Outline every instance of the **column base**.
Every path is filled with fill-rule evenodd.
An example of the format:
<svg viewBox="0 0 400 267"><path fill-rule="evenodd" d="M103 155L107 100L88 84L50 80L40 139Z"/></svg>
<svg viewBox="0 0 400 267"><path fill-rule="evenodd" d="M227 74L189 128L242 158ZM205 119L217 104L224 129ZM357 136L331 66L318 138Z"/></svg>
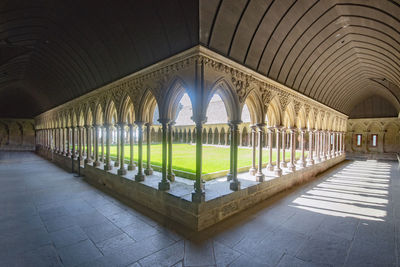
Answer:
<svg viewBox="0 0 400 267"><path fill-rule="evenodd" d="M120 175L126 175L127 174L127 170L125 169L118 169L117 174Z"/></svg>
<svg viewBox="0 0 400 267"><path fill-rule="evenodd" d="M95 161L93 164L94 167L96 167L100 166L100 162L99 161Z"/></svg>
<svg viewBox="0 0 400 267"><path fill-rule="evenodd" d="M108 163L109 164L105 164L104 166L104 170L106 171L109 171L113 169L113 166L112 165Z"/></svg>
<svg viewBox="0 0 400 267"><path fill-rule="evenodd" d="M170 190L170 183L167 181L161 181L160 183L159 181L158 188L159 190L164 191Z"/></svg>
<svg viewBox="0 0 400 267"><path fill-rule="evenodd" d="M267 170L270 171L274 171L274 166L272 164L268 164L267 166Z"/></svg>
<svg viewBox="0 0 400 267"><path fill-rule="evenodd" d="M135 175L135 181L140 182L144 181L145 180L145 176L142 174L139 173Z"/></svg>
<svg viewBox="0 0 400 267"><path fill-rule="evenodd" d="M128 165L128 170L131 171L135 170L136 168L136 166L134 165Z"/></svg>
<svg viewBox="0 0 400 267"><path fill-rule="evenodd" d="M287 167L287 163L283 161L280 163L280 167L282 168L286 168Z"/></svg>
<svg viewBox="0 0 400 267"><path fill-rule="evenodd" d="M282 169L280 169L277 165L274 170L275 175L279 177L282 175Z"/></svg>
<svg viewBox="0 0 400 267"><path fill-rule="evenodd" d="M241 190L240 189L240 182L238 181L234 181L230 182L230 190L235 191Z"/></svg>
<svg viewBox="0 0 400 267"><path fill-rule="evenodd" d="M249 174L254 176L257 172L257 169L256 168L252 168L249 170Z"/></svg>
<svg viewBox="0 0 400 267"><path fill-rule="evenodd" d="M167 179L172 182L176 181L175 180L175 174L173 173L171 173L167 175Z"/></svg>
<svg viewBox="0 0 400 267"><path fill-rule="evenodd" d="M297 165L304 168L305 166L306 168L306 162L303 160L299 160L297 163Z"/></svg>
<svg viewBox="0 0 400 267"><path fill-rule="evenodd" d="M256 174L256 181L259 182L264 182L265 180L265 175L263 173L259 172Z"/></svg>
<svg viewBox="0 0 400 267"><path fill-rule="evenodd" d="M294 172L296 170L296 166L293 164L289 164L288 169L289 171Z"/></svg>
<svg viewBox="0 0 400 267"><path fill-rule="evenodd" d="M153 173L153 169L151 168L146 168L144 171L145 175L152 175Z"/></svg>
<svg viewBox="0 0 400 267"><path fill-rule="evenodd" d="M227 175L227 181L231 181L232 179L232 175L233 174L229 173Z"/></svg>
<svg viewBox="0 0 400 267"><path fill-rule="evenodd" d="M313 159L307 159L307 165L314 165L314 163L315 163Z"/></svg>
<svg viewBox="0 0 400 267"><path fill-rule="evenodd" d="M198 192L194 192L196 191L192 192L192 202L198 203L203 202L205 202L205 193L204 191Z"/></svg>
<svg viewBox="0 0 400 267"><path fill-rule="evenodd" d="M327 159L325 155L321 157L322 162L323 161L327 161L325 160Z"/></svg>
<svg viewBox="0 0 400 267"><path fill-rule="evenodd" d="M92 163L92 160L88 159L85 159L84 162L85 164L89 164ZM73 158L76 159L76 157Z"/></svg>
<svg viewBox="0 0 400 267"><path fill-rule="evenodd" d="M119 167L119 162L118 161L120 160L118 160L114 163L114 167Z"/></svg>

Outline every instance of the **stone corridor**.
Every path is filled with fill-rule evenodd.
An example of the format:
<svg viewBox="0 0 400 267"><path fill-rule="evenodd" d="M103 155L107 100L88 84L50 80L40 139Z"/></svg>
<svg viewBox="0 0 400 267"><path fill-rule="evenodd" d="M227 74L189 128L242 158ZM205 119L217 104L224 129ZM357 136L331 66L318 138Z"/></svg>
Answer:
<svg viewBox="0 0 400 267"><path fill-rule="evenodd" d="M347 161L319 176L315 181L278 195L199 233L193 233L151 214L144 215L140 207L131 208L132 204L111 196L88 184L80 177L76 177L34 154L19 152L12 153L2 152L0 156L0 266L197 266L398 266L400 214L400 173L398 164L394 162L364 161Z"/></svg>

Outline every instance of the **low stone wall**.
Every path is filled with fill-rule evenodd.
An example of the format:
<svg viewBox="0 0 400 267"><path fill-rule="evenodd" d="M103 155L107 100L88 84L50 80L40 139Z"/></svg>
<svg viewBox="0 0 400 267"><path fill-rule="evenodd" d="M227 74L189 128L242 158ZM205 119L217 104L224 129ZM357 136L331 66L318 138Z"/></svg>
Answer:
<svg viewBox="0 0 400 267"><path fill-rule="evenodd" d="M154 187L110 172L106 172L99 168L87 165L82 169L82 173L88 182L105 187L122 196L134 201L187 227L195 231L199 231L211 226L249 207L297 184L301 184L310 180L320 173L345 160L345 154L337 157L299 170L294 173L290 173L267 181L250 186L241 190L212 199L202 203L194 203L190 201L188 197L180 197L169 192L165 192L157 190L156 185ZM47 150L39 149L37 153L54 162L65 169L71 171L71 159L62 155L51 152ZM226 183L227 189L229 186L228 181Z"/></svg>

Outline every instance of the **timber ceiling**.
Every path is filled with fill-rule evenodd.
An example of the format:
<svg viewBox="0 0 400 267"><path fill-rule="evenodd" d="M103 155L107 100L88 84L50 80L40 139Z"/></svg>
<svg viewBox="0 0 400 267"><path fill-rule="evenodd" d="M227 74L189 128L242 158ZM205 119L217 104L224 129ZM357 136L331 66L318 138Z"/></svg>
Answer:
<svg viewBox="0 0 400 267"><path fill-rule="evenodd" d="M400 0L394 0L342 0L274 0L117 0L109 1L25 0L6 0L0 2L0 116L19 117L31 117L110 82L174 54L185 50L199 43L250 68L340 111L349 114L355 105L373 95L383 97L400 111Z"/></svg>

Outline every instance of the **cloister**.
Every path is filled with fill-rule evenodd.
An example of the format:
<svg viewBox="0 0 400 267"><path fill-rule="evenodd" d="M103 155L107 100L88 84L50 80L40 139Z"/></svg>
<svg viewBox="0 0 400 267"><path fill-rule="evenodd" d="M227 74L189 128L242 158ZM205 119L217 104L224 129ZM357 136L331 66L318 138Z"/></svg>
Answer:
<svg viewBox="0 0 400 267"><path fill-rule="evenodd" d="M398 0L266 1L251 0L83 1L22 1L5 1L0 7L0 217L0 266L330 266L399 266L400 248L399 162L400 158L400 7Z"/></svg>

